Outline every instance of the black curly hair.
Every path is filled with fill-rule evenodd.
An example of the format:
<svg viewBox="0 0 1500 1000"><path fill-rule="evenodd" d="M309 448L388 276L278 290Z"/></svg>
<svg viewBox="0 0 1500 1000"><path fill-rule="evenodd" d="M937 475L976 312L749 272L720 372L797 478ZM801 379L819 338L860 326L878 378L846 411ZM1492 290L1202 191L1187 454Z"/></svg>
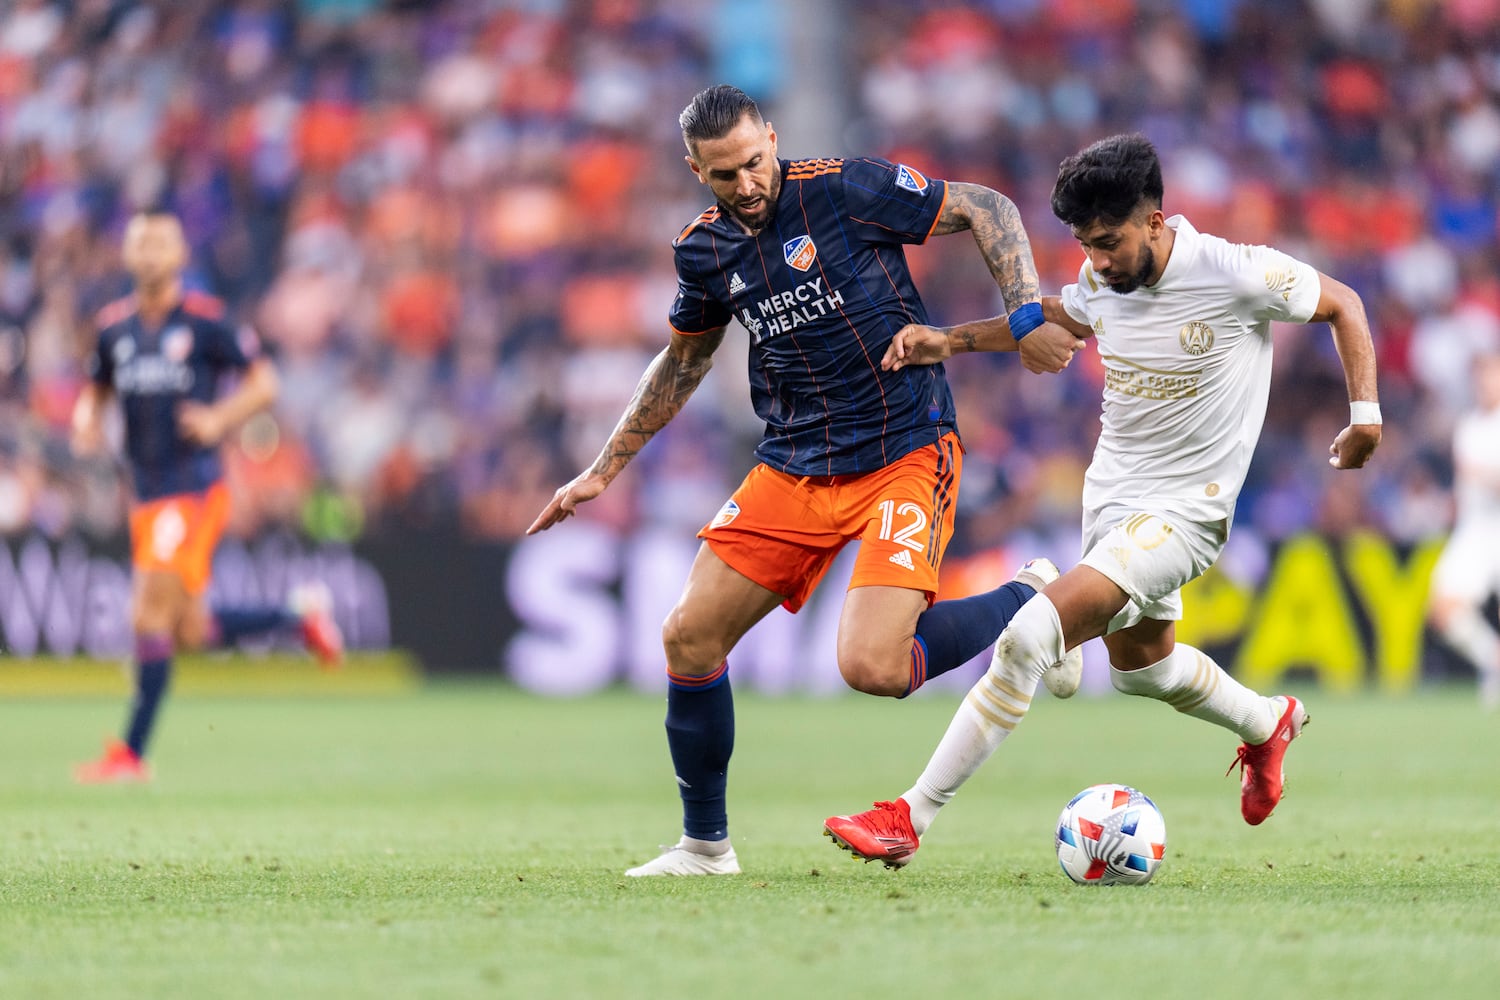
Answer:
<svg viewBox="0 0 1500 1000"><path fill-rule="evenodd" d="M1052 211L1057 218L1075 230L1099 221L1111 226L1123 223L1144 206L1153 209L1160 209L1164 190L1160 162L1156 149L1148 139L1138 133L1112 136L1096 142L1062 161L1051 197Z"/></svg>

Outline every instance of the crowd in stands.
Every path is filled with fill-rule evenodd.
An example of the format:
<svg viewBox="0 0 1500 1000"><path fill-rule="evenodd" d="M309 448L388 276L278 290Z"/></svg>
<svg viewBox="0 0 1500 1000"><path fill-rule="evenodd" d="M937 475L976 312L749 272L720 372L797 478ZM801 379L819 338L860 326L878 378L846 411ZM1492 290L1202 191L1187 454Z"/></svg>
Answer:
<svg viewBox="0 0 1500 1000"><path fill-rule="evenodd" d="M0 21L0 532L118 534L124 514L120 469L71 459L66 429L100 307L127 291L117 252L124 220L144 206L180 212L195 250L189 284L218 295L275 348L284 388L274 419L253 421L236 440L231 467L242 533L282 524L325 538L456 524L475 539L516 539L560 484L591 463L652 356L664 346L674 283L670 241L708 202L682 159L676 112L734 65L733 0L228 0L10 0ZM790 63L757 94L769 119L811 100L845 108L839 134L781 136L784 155L877 154L1010 193L1026 220L1047 292L1075 279L1081 253L1046 204L1059 159L1109 132L1142 130L1158 144L1166 166L1167 210L1235 241L1275 244L1354 286L1366 301L1379 346L1386 433L1373 467L1361 476L1329 474L1325 449L1348 415L1340 370L1326 328L1279 328L1272 410L1237 520L1270 540L1304 529L1374 528L1406 543L1444 532L1450 516L1448 437L1475 351L1500 349L1500 0L847 0L838 4L842 95L807 91ZM1097 426L1101 372L1091 352L1061 377L1027 375L1012 356L964 356L949 363L969 455L957 550L989 547L1021 533L1077 533L1078 490ZM758 434L743 376L744 332L733 326L709 382L589 514L619 524L702 525L742 476ZM999 311L995 289L970 240L949 236L908 252L934 321L955 322ZM771 0L748 5L771 38L798 32L801 4Z"/></svg>

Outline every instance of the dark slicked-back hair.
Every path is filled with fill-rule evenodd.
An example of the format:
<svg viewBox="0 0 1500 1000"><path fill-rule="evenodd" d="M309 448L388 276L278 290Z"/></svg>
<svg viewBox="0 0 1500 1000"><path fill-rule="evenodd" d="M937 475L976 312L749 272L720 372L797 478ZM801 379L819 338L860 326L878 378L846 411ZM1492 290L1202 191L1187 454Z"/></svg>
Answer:
<svg viewBox="0 0 1500 1000"><path fill-rule="evenodd" d="M1051 209L1058 219L1075 229L1089 225L1097 220L1111 226L1125 222L1143 205L1152 209L1160 209L1164 190L1160 162L1154 145L1141 134L1127 134L1101 139L1063 161L1051 196Z"/></svg>
<svg viewBox="0 0 1500 1000"><path fill-rule="evenodd" d="M679 123L686 143L690 151L695 152L699 141L723 138L748 114L756 123L763 122L757 103L741 90L731 85L721 84L706 89L698 93L679 116Z"/></svg>

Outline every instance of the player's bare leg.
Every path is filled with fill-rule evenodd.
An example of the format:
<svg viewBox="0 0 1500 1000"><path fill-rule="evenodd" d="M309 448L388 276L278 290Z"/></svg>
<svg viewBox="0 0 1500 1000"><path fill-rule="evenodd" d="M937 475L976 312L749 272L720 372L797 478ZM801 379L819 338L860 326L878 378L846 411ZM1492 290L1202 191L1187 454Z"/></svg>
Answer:
<svg viewBox="0 0 1500 1000"><path fill-rule="evenodd" d="M1028 561L1016 574L993 590L965 598L929 603L925 591L889 586L866 586L851 588L842 609L838 640L838 662L842 676L852 689L880 696L906 697L928 681L965 664L989 647L1023 604L1059 576L1056 567L1044 557ZM1066 658L1071 662L1062 669L1073 685L1062 698L1076 690L1082 658Z"/></svg>
<svg viewBox="0 0 1500 1000"><path fill-rule="evenodd" d="M777 606L783 598L731 569L706 543L699 550L681 597L662 627L668 677L667 737L683 808L683 836L676 844L665 847L661 856L625 872L628 876L737 874L740 870L729 838L727 812L727 768L734 746L734 710L726 656L747 630Z"/></svg>
<svg viewBox="0 0 1500 1000"><path fill-rule="evenodd" d="M858 691L879 696L899 697L911 691L912 653L918 618L929 605L924 591L885 586L868 586L850 589L842 609L837 640L837 660L841 674L848 686Z"/></svg>

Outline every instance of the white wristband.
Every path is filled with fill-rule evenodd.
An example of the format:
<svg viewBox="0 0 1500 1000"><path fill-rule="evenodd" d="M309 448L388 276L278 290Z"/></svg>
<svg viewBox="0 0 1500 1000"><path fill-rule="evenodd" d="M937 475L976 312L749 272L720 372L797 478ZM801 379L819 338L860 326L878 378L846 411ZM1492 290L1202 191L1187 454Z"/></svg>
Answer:
<svg viewBox="0 0 1500 1000"><path fill-rule="evenodd" d="M1382 418L1379 403L1374 401L1351 401L1350 406L1350 425L1382 425Z"/></svg>

